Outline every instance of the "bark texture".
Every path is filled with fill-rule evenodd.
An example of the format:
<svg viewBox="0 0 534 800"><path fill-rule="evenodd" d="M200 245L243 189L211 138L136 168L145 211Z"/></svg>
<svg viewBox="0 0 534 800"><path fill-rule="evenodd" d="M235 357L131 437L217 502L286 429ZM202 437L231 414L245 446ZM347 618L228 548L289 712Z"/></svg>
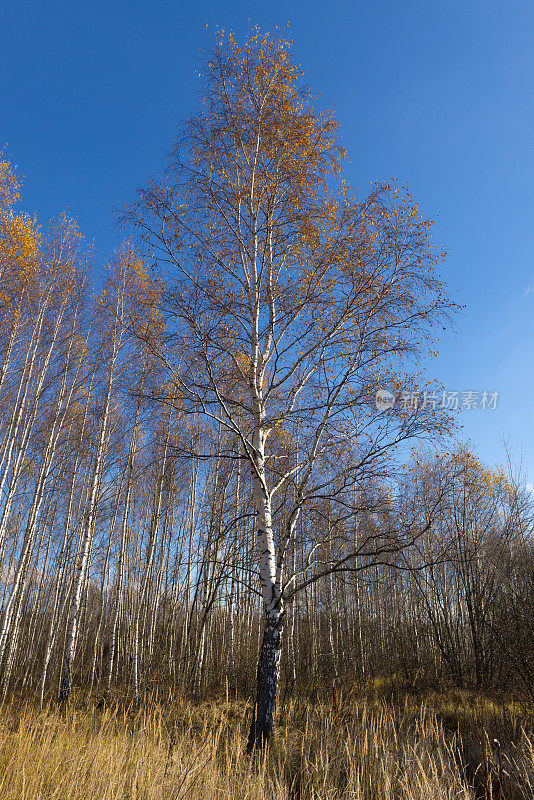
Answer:
<svg viewBox="0 0 534 800"><path fill-rule="evenodd" d="M257 679L255 708L247 745L247 752L252 752L255 748L265 746L269 741L272 732L275 716L279 679L282 636L282 616L280 615L276 618L268 618L265 625L257 671Z"/></svg>

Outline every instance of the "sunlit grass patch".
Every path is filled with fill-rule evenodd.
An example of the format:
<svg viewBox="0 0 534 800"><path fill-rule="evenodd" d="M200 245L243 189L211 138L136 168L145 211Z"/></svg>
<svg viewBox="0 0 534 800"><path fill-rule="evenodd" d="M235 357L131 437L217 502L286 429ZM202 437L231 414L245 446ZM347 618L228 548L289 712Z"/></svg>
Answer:
<svg viewBox="0 0 534 800"><path fill-rule="evenodd" d="M238 800L311 800L341 798L360 800L474 800L499 781L508 800L533 800L534 738L525 715L520 718L513 704L508 710L513 719L515 735L496 746L488 733L479 747L479 728L473 727L471 735L449 730L447 715L463 714L466 720L499 719L496 702L480 699L478 708L468 695L434 696L418 704L410 697L403 705L379 700L350 702L341 695L338 715L327 703L290 702L281 710L279 724L270 750L247 758L245 748L250 709L244 702L191 704L181 700L149 703L136 707L116 704L104 708L88 704L69 707L62 712L53 706L41 710L29 703L7 703L0 712L0 799L5 800L168 800L215 800L223 797Z"/></svg>

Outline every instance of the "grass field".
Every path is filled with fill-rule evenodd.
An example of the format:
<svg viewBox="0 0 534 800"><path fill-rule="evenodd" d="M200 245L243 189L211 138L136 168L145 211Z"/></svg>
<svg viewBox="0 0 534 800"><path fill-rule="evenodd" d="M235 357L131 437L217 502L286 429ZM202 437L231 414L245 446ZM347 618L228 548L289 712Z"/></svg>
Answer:
<svg viewBox="0 0 534 800"><path fill-rule="evenodd" d="M52 706L42 710L29 703L11 702L0 709L0 800L183 800L210 800L229 798L236 800L269 800L350 798L354 800L456 800L487 798L531 800L534 796L534 756L533 713L519 706L457 693L399 700L340 696L336 707L294 701L281 709L277 733L269 751L249 758L244 754L250 709L243 703L222 701L195 705L179 700L150 700L136 709L118 704L105 708L79 700L62 712Z"/></svg>

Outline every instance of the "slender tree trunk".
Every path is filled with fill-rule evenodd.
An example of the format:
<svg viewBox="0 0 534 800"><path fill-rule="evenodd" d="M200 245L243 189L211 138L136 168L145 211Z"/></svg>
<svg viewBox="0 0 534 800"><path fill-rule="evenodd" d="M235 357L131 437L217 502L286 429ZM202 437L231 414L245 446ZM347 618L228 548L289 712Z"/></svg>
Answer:
<svg viewBox="0 0 534 800"><path fill-rule="evenodd" d="M276 560L272 520L271 499L266 489L265 480L265 438L260 428L255 434L254 445L257 456L256 471L252 478L258 515L258 532L260 552L260 582L262 591L265 623L257 670L257 684L254 717L251 725L247 747L248 752L259 746L264 746L268 743L274 723L279 680L283 619L283 602L280 588L281 582L281 569Z"/></svg>

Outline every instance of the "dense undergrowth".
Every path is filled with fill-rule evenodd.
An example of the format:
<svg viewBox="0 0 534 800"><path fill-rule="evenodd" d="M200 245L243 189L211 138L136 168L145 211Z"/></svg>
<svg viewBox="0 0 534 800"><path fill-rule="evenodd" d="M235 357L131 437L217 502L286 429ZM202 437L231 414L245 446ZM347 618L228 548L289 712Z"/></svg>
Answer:
<svg viewBox="0 0 534 800"><path fill-rule="evenodd" d="M71 800L211 800L229 798L236 800L290 800L346 798L353 800L475 800L491 798L502 800L531 800L534 796L534 711L513 701L498 701L461 692L428 695L423 699L408 695L403 699L383 698L377 693L365 697L340 693L333 703L292 700L281 707L276 735L269 751L248 758L244 753L250 709L245 703L225 700L194 705L182 698L150 699L136 707L117 702L107 706L79 699L62 711L51 705L41 710L30 702L10 701L0 710L0 797L4 800Z"/></svg>

